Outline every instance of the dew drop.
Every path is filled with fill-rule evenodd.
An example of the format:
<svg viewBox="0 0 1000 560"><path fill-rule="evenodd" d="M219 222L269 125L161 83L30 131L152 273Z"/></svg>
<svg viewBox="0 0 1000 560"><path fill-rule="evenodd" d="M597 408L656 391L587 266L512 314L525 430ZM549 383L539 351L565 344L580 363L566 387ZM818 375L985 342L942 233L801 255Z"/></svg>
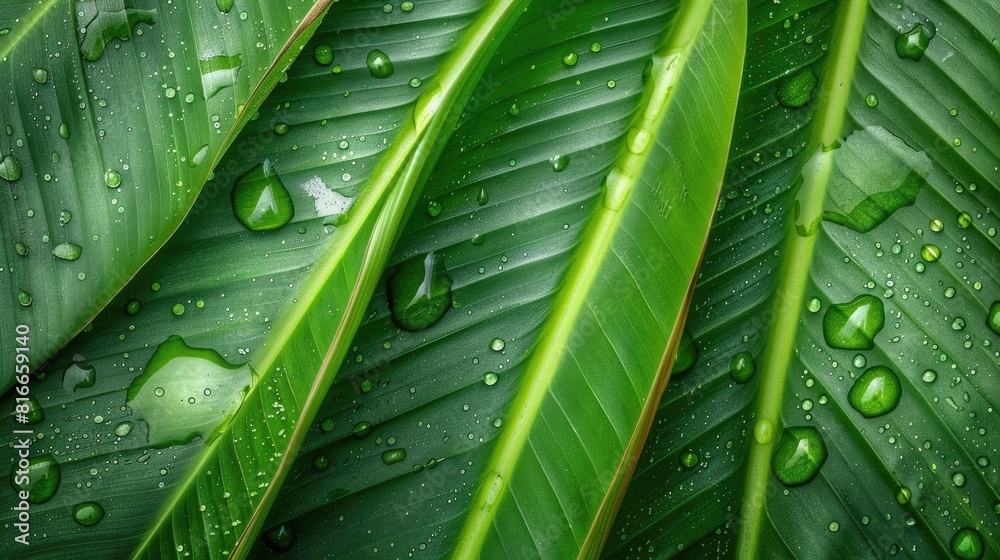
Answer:
<svg viewBox="0 0 1000 560"><path fill-rule="evenodd" d="M827 458L827 450L821 435L816 428L809 426L803 427L789 427L784 430L781 439L777 445L772 456L772 470L779 481L787 486L796 486L804 484L812 480L818 473Z"/></svg>
<svg viewBox="0 0 1000 560"><path fill-rule="evenodd" d="M388 280L387 291L389 306L393 321L402 329L410 331L418 331L429 327L441 319L452 304L452 280L449 276L442 257L432 252L420 257L411 259L401 264Z"/></svg>
<svg viewBox="0 0 1000 560"><path fill-rule="evenodd" d="M237 179L232 192L232 203L234 214L240 222L253 231L267 231L277 229L288 223L294 217L294 205L288 192L269 160L265 161Z"/></svg>
<svg viewBox="0 0 1000 560"><path fill-rule="evenodd" d="M378 49L374 49L368 53L366 62L372 77L379 79L384 79L393 75L394 71L394 65L388 56L382 51Z"/></svg>

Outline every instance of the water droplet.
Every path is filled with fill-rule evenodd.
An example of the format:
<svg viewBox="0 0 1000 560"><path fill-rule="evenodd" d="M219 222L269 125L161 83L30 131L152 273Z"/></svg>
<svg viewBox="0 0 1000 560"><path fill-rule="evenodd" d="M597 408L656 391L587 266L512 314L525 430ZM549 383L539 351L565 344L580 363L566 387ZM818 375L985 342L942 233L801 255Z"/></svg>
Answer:
<svg viewBox="0 0 1000 560"><path fill-rule="evenodd" d="M789 427L784 430L781 439L777 445L772 456L772 470L779 481L787 486L796 486L804 484L812 480L818 473L827 458L827 450L821 435L815 427Z"/></svg>
<svg viewBox="0 0 1000 560"><path fill-rule="evenodd" d="M272 550L279 553L289 551L293 546L297 538L296 530L289 525L285 524L281 524L266 531L263 536L263 540L266 546Z"/></svg>
<svg viewBox="0 0 1000 560"><path fill-rule="evenodd" d="M884 366L875 366L865 371L861 376L856 379L848 394L848 400L852 407L866 418L871 418L883 415L893 410L898 404L902 391L900 381L896 373Z"/></svg>
<svg viewBox="0 0 1000 560"><path fill-rule="evenodd" d="M774 426L771 421L764 419L759 419L754 426L754 433L753 433L755 441L759 444L764 445L770 442L773 438Z"/></svg>
<svg viewBox="0 0 1000 560"><path fill-rule="evenodd" d="M223 13L228 14L231 10L236 0L216 0L216 4L218 9Z"/></svg>
<svg viewBox="0 0 1000 560"><path fill-rule="evenodd" d="M115 188L120 186L122 179L120 173L114 170L108 169L105 173L104 178L106 185L110 188Z"/></svg>
<svg viewBox="0 0 1000 560"><path fill-rule="evenodd" d="M95 368L91 366L83 367L77 364L72 364L63 372L63 388L68 394L80 389L93 387L96 381L96 372Z"/></svg>
<svg viewBox="0 0 1000 560"><path fill-rule="evenodd" d="M172 313L176 316L182 316L185 311L185 306L181 303L176 303L172 308Z"/></svg>
<svg viewBox="0 0 1000 560"><path fill-rule="evenodd" d="M25 423L31 425L41 423L45 418L44 410L41 405L34 395L28 395L27 400L18 403L11 415L18 414L23 414L26 419Z"/></svg>
<svg viewBox="0 0 1000 560"><path fill-rule="evenodd" d="M157 347L140 376L135 378L129 388L126 401L137 419L145 421L148 426L148 443L155 447L187 443L198 435L207 443L212 441L220 428L238 409L251 383L252 373L248 365L232 365L211 349L189 347L180 336L172 336ZM198 397L193 405L190 401L190 397ZM211 390L210 396L206 396L206 387Z"/></svg>
<svg viewBox="0 0 1000 560"><path fill-rule="evenodd" d="M901 487L896 496L897 503L904 504L908 503L911 497L911 491L906 487Z"/></svg>
<svg viewBox="0 0 1000 560"><path fill-rule="evenodd" d="M682 454L680 458L681 465L687 468L691 468L697 465L699 459L698 455L693 452L689 451Z"/></svg>
<svg viewBox="0 0 1000 560"><path fill-rule="evenodd" d="M82 252L82 248L78 245L70 243L62 243L55 246L52 251L53 256L65 260L72 261L78 259Z"/></svg>
<svg viewBox="0 0 1000 560"><path fill-rule="evenodd" d="M18 476L19 469L11 469L11 483L15 490L22 491L28 491L30 495L28 499L29 503L40 504L45 502L53 497L59 487L61 476L60 466L50 453L32 457L28 459L27 476Z"/></svg>
<svg viewBox="0 0 1000 560"><path fill-rule="evenodd" d="M991 305L987 316L986 323L987 325L995 334L1000 335L1000 301L994 301Z"/></svg>
<svg viewBox="0 0 1000 560"><path fill-rule="evenodd" d="M481 188L477 196L477 202L479 206L485 206L489 201L489 196L488 192L485 187L481 187Z"/></svg>
<svg viewBox="0 0 1000 560"><path fill-rule="evenodd" d="M48 71L44 69L40 68L35 68L32 72L32 76L35 81L39 84L46 84L48 77Z"/></svg>
<svg viewBox="0 0 1000 560"><path fill-rule="evenodd" d="M388 300L393 321L404 330L415 331L427 328L436 323L452 305L452 280L448 275L443 258L432 251L425 256L411 259L401 264L388 281Z"/></svg>
<svg viewBox="0 0 1000 560"><path fill-rule="evenodd" d="M957 222L960 228L966 229L972 225L973 221L971 215L967 212L963 211L958 214L957 218Z"/></svg>
<svg viewBox="0 0 1000 560"><path fill-rule="evenodd" d="M422 82L421 82L420 78L416 77L414 77L409 81L409 85L413 88L416 88L420 86Z"/></svg>
<svg viewBox="0 0 1000 560"><path fill-rule="evenodd" d="M255 231L267 231L277 229L288 223L294 217L294 207L290 195L268 159L248 172L236 180L232 193L232 203L235 216L248 228Z"/></svg>
<svg viewBox="0 0 1000 560"><path fill-rule="evenodd" d="M921 60L931 40L935 36L936 30L932 24L928 23L925 24L919 23L909 30L898 35L895 44L895 49L898 57L915 61Z"/></svg>
<svg viewBox="0 0 1000 560"><path fill-rule="evenodd" d="M756 370L756 366L753 355L749 352L739 352L730 359L729 366L729 373L731 378L737 383L745 383L752 378Z"/></svg>
<svg viewBox="0 0 1000 560"><path fill-rule="evenodd" d="M565 170L568 166L570 162L570 157L566 155L559 155L561 156L556 156L550 159L551 164L552 162L553 171L557 172L561 172Z"/></svg>
<svg viewBox="0 0 1000 560"><path fill-rule="evenodd" d="M383 452L381 456L382 460L384 464L389 465L403 461L406 457L406 453L405 449L390 449Z"/></svg>
<svg viewBox="0 0 1000 560"><path fill-rule="evenodd" d="M486 372L483 376L483 381L486 385L491 386L496 384L498 380L498 374L494 372Z"/></svg>
<svg viewBox="0 0 1000 560"><path fill-rule="evenodd" d="M315 47L313 54L315 61L319 64L325 66L331 64L334 58L334 53L332 47L327 44L322 44Z"/></svg>
<svg viewBox="0 0 1000 560"><path fill-rule="evenodd" d="M500 338L494 338L490 343L491 350L498 352L503 351L505 347L505 341Z"/></svg>
<svg viewBox="0 0 1000 560"><path fill-rule="evenodd" d="M831 521L828 526L828 530L831 532L835 532L839 531L839 523L836 521Z"/></svg>
<svg viewBox="0 0 1000 560"><path fill-rule="evenodd" d="M810 101L813 91L818 83L818 76L810 66L795 73L779 82L776 97L777 101L782 105L789 108L799 108L804 106Z"/></svg>
<svg viewBox="0 0 1000 560"><path fill-rule="evenodd" d="M137 315L141 310L142 304L137 300L132 300L127 303L125 310L127 314L132 315Z"/></svg>
<svg viewBox="0 0 1000 560"><path fill-rule="evenodd" d="M865 357L861 354L856 354L852 362L855 368L862 368L866 366L867 361Z"/></svg>
<svg viewBox="0 0 1000 560"><path fill-rule="evenodd" d="M225 88L233 86L236 82L242 65L242 54L228 55L221 54L205 59L199 59L199 65L202 75L202 82L206 100L210 99L216 95ZM193 100L193 96L189 95Z"/></svg>
<svg viewBox="0 0 1000 560"><path fill-rule="evenodd" d="M810 312L814 313L818 312L821 308L821 302L818 298L811 298L807 304L807 308Z"/></svg>
<svg viewBox="0 0 1000 560"><path fill-rule="evenodd" d="M427 214L431 217L435 217L439 215L442 211L442 207L440 203L433 200L428 202L426 206L426 210Z"/></svg>
<svg viewBox="0 0 1000 560"><path fill-rule="evenodd" d="M22 256L27 256L29 252L27 246L20 242L15 243L15 249L18 254Z"/></svg>
<svg viewBox="0 0 1000 560"><path fill-rule="evenodd" d="M518 105L515 103L513 104L512 104L508 110L508 114L512 116L516 116L520 114L520 109Z"/></svg>
<svg viewBox="0 0 1000 560"><path fill-rule="evenodd" d="M697 360L698 354L698 349L690 332L686 329L684 329L675 358L671 373L678 374L685 372L691 368Z"/></svg>
<svg viewBox="0 0 1000 560"><path fill-rule="evenodd" d="M591 52L592 52L596 53L601 51L602 49L602 45L598 42L593 42L590 48Z"/></svg>
<svg viewBox="0 0 1000 560"><path fill-rule="evenodd" d="M77 26L81 53L85 59L92 62L98 60L103 54L106 46L111 40L116 38L123 41L130 39L132 34L132 30L139 22L152 26L155 22L156 10L125 7L124 3L116 4L122 8L115 10L97 8L108 4L93 2L82 2L78 4L77 19Z"/></svg>
<svg viewBox="0 0 1000 560"><path fill-rule="evenodd" d="M866 96L865 101L869 107L876 107L879 102L877 95L873 93L870 93Z"/></svg>
<svg viewBox="0 0 1000 560"><path fill-rule="evenodd" d="M411 12L414 8L414 2L410 1L405 1L403 2L402 2L400 7L402 11L407 12Z"/></svg>
<svg viewBox="0 0 1000 560"><path fill-rule="evenodd" d="M84 526L92 526L98 523L104 516L104 508L95 502L83 502L74 506L72 515L74 520L78 523Z"/></svg>
<svg viewBox="0 0 1000 560"><path fill-rule="evenodd" d="M27 292L22 290L18 294L18 301L22 306L26 307L31 305L33 300L31 295Z"/></svg>
<svg viewBox="0 0 1000 560"><path fill-rule="evenodd" d="M928 262L932 262L936 261L940 258L941 254L940 249L935 245L929 244L925 244L921 249L920 254L923 259Z"/></svg>
<svg viewBox="0 0 1000 560"><path fill-rule="evenodd" d="M393 75L394 71L394 65L388 56L382 51L378 49L374 49L368 53L366 62L372 77L379 79L384 79Z"/></svg>
<svg viewBox="0 0 1000 560"><path fill-rule="evenodd" d="M921 378L924 382L928 383L932 383L936 380L937 376L937 372L930 369L926 369L922 374Z"/></svg>
<svg viewBox="0 0 1000 560"><path fill-rule="evenodd" d="M351 431L356 437L361 438L365 437L371 432L372 428L372 423L365 421L357 422Z"/></svg>
<svg viewBox="0 0 1000 560"><path fill-rule="evenodd" d="M830 305L825 314L823 320L824 337L828 346L839 349L869 350L874 348L874 338L884 327L885 321L884 306L881 300L868 294L862 295L847 303Z"/></svg>
<svg viewBox="0 0 1000 560"><path fill-rule="evenodd" d="M954 330L959 331L965 328L966 323L963 317L956 317L953 321L951 327Z"/></svg>
<svg viewBox="0 0 1000 560"><path fill-rule="evenodd" d="M957 487L961 487L965 485L966 479L964 474L959 472L955 472L952 477L953 484Z"/></svg>
<svg viewBox="0 0 1000 560"><path fill-rule="evenodd" d="M13 155L8 154L0 158L0 178L10 182L18 180L21 175L21 167Z"/></svg>
<svg viewBox="0 0 1000 560"><path fill-rule="evenodd" d="M962 527L953 536L950 542L951 551L957 557L963 560L978 560L982 558L985 552L985 547L983 539L980 533L975 529L971 527Z"/></svg>
<svg viewBox="0 0 1000 560"><path fill-rule="evenodd" d="M577 64L578 60L578 55L574 52L570 52L563 57L563 61L565 65L569 66L573 66Z"/></svg>
<svg viewBox="0 0 1000 560"><path fill-rule="evenodd" d="M134 424L129 421L125 421L116 426L115 431L116 435L120 437L124 437L130 434L133 428Z"/></svg>

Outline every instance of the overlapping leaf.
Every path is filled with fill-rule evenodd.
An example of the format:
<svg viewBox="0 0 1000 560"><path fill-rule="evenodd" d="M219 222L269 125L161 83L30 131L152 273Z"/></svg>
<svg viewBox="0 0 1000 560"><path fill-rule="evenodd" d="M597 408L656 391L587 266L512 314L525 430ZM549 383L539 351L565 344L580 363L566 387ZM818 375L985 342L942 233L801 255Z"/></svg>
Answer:
<svg viewBox="0 0 1000 560"><path fill-rule="evenodd" d="M670 385L605 552L608 558L716 557L759 558L958 558L997 554L997 447L998 333L988 325L1000 275L996 209L1000 122L992 107L1000 96L997 80L996 7L988 2L912 2L899 5L857 2L757 2L750 8L751 39L724 207L720 207L689 323L701 355L693 369ZM795 488L784 485L773 475L772 451L790 427L816 427L829 454L813 480ZM863 341L846 350L832 327L841 305L863 295L882 303L884 324L867 350ZM869 419L871 400L848 396L866 371L888 366L900 380L901 396L895 409ZM855 190L880 203L845 220L825 221L813 236L800 237L793 225L808 233L812 220L804 212L817 184L827 192L811 210L837 213L865 200ZM804 108L779 106L781 88L808 72L819 80ZM754 356L757 372L747 384L736 384L742 351ZM919 61L907 34L935 31ZM919 188L914 201L888 196L909 179ZM829 155L828 180L816 182L816 165ZM803 258L802 243L810 238L812 258ZM832 151L813 153L817 143L832 145ZM896 177L882 185L872 179Z"/></svg>
<svg viewBox="0 0 1000 560"><path fill-rule="evenodd" d="M6 191L0 208L3 240L0 328L9 334L21 323L31 328L31 362L38 367L93 318L178 227L225 147L275 83L311 32L329 1L298 2L285 6L269 2L221 3L224 11L212 1L183 2L79 0L63 2L47 1L6 2L0 8L0 120L5 128L0 137L0 180ZM14 364L14 339L8 335L0 344L0 361ZM13 369L0 373L0 390L5 391L13 384Z"/></svg>

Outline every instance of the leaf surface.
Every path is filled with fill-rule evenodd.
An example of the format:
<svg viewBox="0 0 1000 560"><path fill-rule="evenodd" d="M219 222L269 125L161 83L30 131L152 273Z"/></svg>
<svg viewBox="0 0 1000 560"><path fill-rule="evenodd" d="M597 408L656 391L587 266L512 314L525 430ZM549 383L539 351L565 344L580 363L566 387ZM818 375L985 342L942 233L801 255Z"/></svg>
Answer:
<svg viewBox="0 0 1000 560"><path fill-rule="evenodd" d="M0 11L0 96L0 118L6 130L0 137L0 181L8 191L0 207L3 248L1 290L6 296L0 308L0 328L9 333L22 323L31 328L31 362L38 367L96 315L179 226L225 148L253 112L310 35L330 1L296 2L288 6L251 0L223 13L212 1L182 2L80 0L71 2L43 1L5 2ZM0 345L0 360L14 362L14 340L7 336ZM0 390L5 391L14 383L10 368L0 375Z"/></svg>

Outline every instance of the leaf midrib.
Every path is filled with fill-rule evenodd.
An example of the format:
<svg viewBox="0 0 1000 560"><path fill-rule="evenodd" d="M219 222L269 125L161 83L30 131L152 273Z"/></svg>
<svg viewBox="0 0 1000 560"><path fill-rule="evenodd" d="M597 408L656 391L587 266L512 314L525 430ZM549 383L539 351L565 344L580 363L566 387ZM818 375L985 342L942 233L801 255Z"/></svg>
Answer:
<svg viewBox="0 0 1000 560"><path fill-rule="evenodd" d="M608 254L634 187L651 154L650 148L630 151L633 135L659 129L697 37L704 25L713 3L702 0L684 0L670 33L654 56L654 70L627 136L626 145L606 177L603 194L574 253L573 261L549 314L538 344L533 347L529 363L520 383L517 395L508 410L509 421L489 459L474 496L467 508L469 513L461 528L451 557L457 560L472 560L478 558L520 457L528 444L528 439L561 362L575 323L586 301L582 295L588 293L604 259ZM594 555L603 541L593 535L600 529L600 513L590 528L580 556ZM616 470L616 483L623 468L620 464ZM658 381L667 370L661 366ZM601 503L603 512L608 496Z"/></svg>
<svg viewBox="0 0 1000 560"><path fill-rule="evenodd" d="M797 336L809 274L818 233L804 236L797 233L794 224L790 224L778 274L778 284L773 297L773 317L759 369L764 376L758 389L758 400L747 468L746 485L742 499L743 522L740 527L737 543L737 557L741 560L757 558L770 474L770 458L779 435L780 417L789 366L797 344ZM812 125L812 136L801 156L810 158L816 153L823 162L822 150L834 143L841 135L868 7L866 0L848 0L842 5L831 41L833 50L819 89L814 97L822 101ZM800 186L795 201L805 215L807 224L813 216L808 210L821 210L830 178L830 167L816 180L806 180ZM801 177L806 160L802 160L796 176Z"/></svg>

